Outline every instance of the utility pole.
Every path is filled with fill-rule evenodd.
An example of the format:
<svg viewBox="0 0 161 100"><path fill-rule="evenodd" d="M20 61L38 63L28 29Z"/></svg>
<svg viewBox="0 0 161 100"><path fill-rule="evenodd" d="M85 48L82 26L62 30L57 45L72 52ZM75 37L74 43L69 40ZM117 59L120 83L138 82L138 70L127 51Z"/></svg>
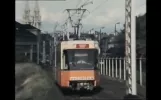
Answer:
<svg viewBox="0 0 161 100"><path fill-rule="evenodd" d="M120 22L116 22L118 23L115 23L114 34L115 37L117 34L117 29L116 28L117 24L120 24ZM116 44L114 41L114 46L115 48Z"/></svg>
<svg viewBox="0 0 161 100"><path fill-rule="evenodd" d="M105 53L107 56L108 45L108 41L109 41L106 36L105 43Z"/></svg>
<svg viewBox="0 0 161 100"><path fill-rule="evenodd" d="M100 43L101 37L101 27L100 29L99 39L99 43Z"/></svg>
<svg viewBox="0 0 161 100"><path fill-rule="evenodd" d="M41 32L40 28L41 30L41 19L40 12L38 4L38 0L36 0L35 3L35 7L33 13L33 17L32 15L33 19L33 20L31 24L35 27L38 28L37 31L37 64L39 64L40 60L40 47L41 49L40 44L41 39L40 38Z"/></svg>
<svg viewBox="0 0 161 100"><path fill-rule="evenodd" d="M30 48L30 61L33 61L33 43Z"/></svg>
<svg viewBox="0 0 161 100"><path fill-rule="evenodd" d="M67 22L66 22L62 25L63 35L63 41L65 38L66 35L67 37L67 41L69 38L69 37L66 30L67 28Z"/></svg>
<svg viewBox="0 0 161 100"><path fill-rule="evenodd" d="M55 45L56 47L55 43L57 38L57 34L56 36L55 32L58 25L58 22L56 22L54 28L54 30L52 34L49 35L51 35L50 44L50 63L52 66L53 60L53 46L55 48L54 53L55 57L54 60L55 64L54 62L54 67L56 67L56 49ZM54 36L54 41L53 39Z"/></svg>
<svg viewBox="0 0 161 100"><path fill-rule="evenodd" d="M76 9L66 9L67 13L68 11L69 16L67 20L69 20L69 21L71 25L74 29L74 35L78 36L77 37L78 40L80 37L80 29L79 31L80 27L80 24L81 26L80 22L82 19L84 12L85 14L86 9L82 9L83 7L88 5L89 4L93 4L93 1L89 1L91 2L86 2L78 8ZM70 18L75 14L80 14L80 18L76 21L78 22L76 24L75 22L73 26L73 20ZM70 11L75 11L72 15L70 12ZM82 13L82 14L81 15L81 13ZM65 21L65 23L66 23L66 22Z"/></svg>
<svg viewBox="0 0 161 100"><path fill-rule="evenodd" d="M44 44L46 44L44 40L43 43L43 62L45 65L46 61L46 51L45 48L46 50L46 45Z"/></svg>
<svg viewBox="0 0 161 100"><path fill-rule="evenodd" d="M66 9L66 10L68 13L70 21L71 24L74 29L74 33L76 34L78 40L80 37L79 38L80 35L79 28L81 24L80 23L81 19L82 20L83 15L87 9L83 9L77 8L79 9ZM71 20L71 16L70 11L75 11L79 14L81 14L80 17L77 21L78 22L74 23L74 26L72 22L74 22ZM81 13L81 12L82 12L83 13Z"/></svg>
<svg viewBox="0 0 161 100"><path fill-rule="evenodd" d="M39 64L40 59L39 61L40 47L40 34L41 30L40 32L41 24L41 20L40 11L38 5L38 0L35 1L36 4L35 5L33 16L30 15L30 11L29 4L28 0L26 2L26 6L25 7L23 19L25 24L29 24L35 26L37 29L38 27L37 32L37 64ZM31 19L32 17L32 21Z"/></svg>
<svg viewBox="0 0 161 100"><path fill-rule="evenodd" d="M101 39L102 38L102 34L101 29L104 29L106 27L101 27L100 30L99 39L99 43Z"/></svg>
<svg viewBox="0 0 161 100"><path fill-rule="evenodd" d="M125 40L126 38L125 43L125 49L126 65L126 77L127 75L126 82L127 89L126 93L129 94L137 95L136 82L136 31L135 31L136 29L135 24L136 26L135 12L135 8L134 1L136 0L125 0Z"/></svg>
<svg viewBox="0 0 161 100"><path fill-rule="evenodd" d="M40 30L37 30L37 64L39 64L40 60Z"/></svg>
<svg viewBox="0 0 161 100"><path fill-rule="evenodd" d="M57 73L56 75L57 71L56 73L57 63L57 36L58 35L54 34L54 41L52 42L53 44L52 48L53 46L54 48L54 69L53 67L55 75L55 80L57 77ZM53 53L52 52L52 54L53 54Z"/></svg>
<svg viewBox="0 0 161 100"><path fill-rule="evenodd" d="M119 22L118 21L115 25L115 30L114 28L115 32L115 37L117 34L116 25L121 23Z"/></svg>
<svg viewBox="0 0 161 100"><path fill-rule="evenodd" d="M52 47L53 47L52 43L52 39L50 39L49 44L50 50L50 54L49 52L50 56L49 55L50 59L50 65L52 65L52 63L53 51Z"/></svg>
<svg viewBox="0 0 161 100"><path fill-rule="evenodd" d="M57 57L57 49L56 51L57 47L56 49L57 43L57 37L58 36L54 35L54 52L55 52L54 56L55 54L54 59L54 66L56 69L57 63L56 64L57 59L56 61Z"/></svg>

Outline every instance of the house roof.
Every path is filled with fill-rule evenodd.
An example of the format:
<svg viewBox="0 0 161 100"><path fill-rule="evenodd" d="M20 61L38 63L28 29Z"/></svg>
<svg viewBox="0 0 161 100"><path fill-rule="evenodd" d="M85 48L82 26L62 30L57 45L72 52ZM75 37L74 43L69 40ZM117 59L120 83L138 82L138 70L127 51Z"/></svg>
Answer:
<svg viewBox="0 0 161 100"><path fill-rule="evenodd" d="M16 35L27 36L37 36L35 35L29 31L28 30L18 29L20 30L16 30Z"/></svg>
<svg viewBox="0 0 161 100"><path fill-rule="evenodd" d="M23 25L18 22L16 20L15 23L16 28L21 28L22 26Z"/></svg>
<svg viewBox="0 0 161 100"><path fill-rule="evenodd" d="M41 30L29 24L22 24L16 21L15 20L16 28L31 29L36 29L40 31Z"/></svg>
<svg viewBox="0 0 161 100"><path fill-rule="evenodd" d="M24 36L22 35L27 36L25 35L30 36L37 36L35 35L29 31L25 29L27 28L22 24L16 21L15 25L16 23L16 35L20 35ZM31 29L31 26L30 28L31 24L30 26L27 27ZM18 28L18 29L17 30L17 28Z"/></svg>
<svg viewBox="0 0 161 100"><path fill-rule="evenodd" d="M28 29L36 29L40 31L41 30L29 24L23 24L23 28Z"/></svg>

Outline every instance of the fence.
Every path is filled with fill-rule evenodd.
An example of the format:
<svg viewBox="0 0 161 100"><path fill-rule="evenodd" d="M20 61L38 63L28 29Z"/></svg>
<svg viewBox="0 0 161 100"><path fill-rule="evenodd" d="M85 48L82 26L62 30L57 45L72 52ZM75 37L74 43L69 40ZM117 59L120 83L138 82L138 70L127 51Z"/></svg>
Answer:
<svg viewBox="0 0 161 100"><path fill-rule="evenodd" d="M99 58L100 62L98 68L99 66L100 72L100 74L105 76L109 76L113 78L116 78L122 80L126 80L126 73L125 62L125 58L105 58L101 57L103 58ZM142 86L146 86L146 58L137 58L136 62L137 78L136 76L137 80L137 83L141 85Z"/></svg>

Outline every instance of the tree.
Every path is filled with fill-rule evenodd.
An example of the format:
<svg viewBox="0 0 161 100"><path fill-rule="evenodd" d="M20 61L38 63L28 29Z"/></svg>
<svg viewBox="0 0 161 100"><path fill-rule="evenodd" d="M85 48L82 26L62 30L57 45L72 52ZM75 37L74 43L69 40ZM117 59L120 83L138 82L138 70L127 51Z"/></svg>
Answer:
<svg viewBox="0 0 161 100"><path fill-rule="evenodd" d="M144 14L144 15L136 17L136 49L137 55L138 57L142 56L145 57L146 55L146 14ZM121 55L121 57L125 56L125 28L124 28L117 34L119 35L115 36L114 40L114 44L116 44L114 48L111 48L111 50L109 50L112 54L112 56L116 56L116 55L120 57Z"/></svg>

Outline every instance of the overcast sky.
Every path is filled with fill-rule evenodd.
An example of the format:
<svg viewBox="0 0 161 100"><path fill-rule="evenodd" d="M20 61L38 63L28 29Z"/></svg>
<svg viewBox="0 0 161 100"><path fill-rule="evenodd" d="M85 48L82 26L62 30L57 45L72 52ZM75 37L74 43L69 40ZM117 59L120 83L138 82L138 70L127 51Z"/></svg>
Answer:
<svg viewBox="0 0 161 100"><path fill-rule="evenodd" d="M98 31L100 26L101 27L104 26L105 28L101 30L104 32L113 32L115 23L120 22L120 25L117 25L117 30L120 30L123 26L124 20L125 22L125 0L90 0L88 1L93 1L93 4L90 4L82 8L88 9L87 10L91 13L86 12L82 22L84 31L88 31L93 28ZM45 0L43 1L39 1L39 6L42 19L42 30L45 31L52 32L55 23L57 20L60 25L62 25L67 18L68 16L67 12L64 12L65 9L69 9L78 7L86 1L88 0L74 0L58 1L54 1L50 0L46 1ZM25 1L16 1L16 9L15 7L16 13L16 21L21 22L22 22L22 16L24 11L25 5ZM146 0L135 0L136 16L144 14L146 11ZM35 1L29 0L31 11L33 10ZM60 26L58 26L57 29L60 30ZM70 30L71 30L70 26L69 29Z"/></svg>

